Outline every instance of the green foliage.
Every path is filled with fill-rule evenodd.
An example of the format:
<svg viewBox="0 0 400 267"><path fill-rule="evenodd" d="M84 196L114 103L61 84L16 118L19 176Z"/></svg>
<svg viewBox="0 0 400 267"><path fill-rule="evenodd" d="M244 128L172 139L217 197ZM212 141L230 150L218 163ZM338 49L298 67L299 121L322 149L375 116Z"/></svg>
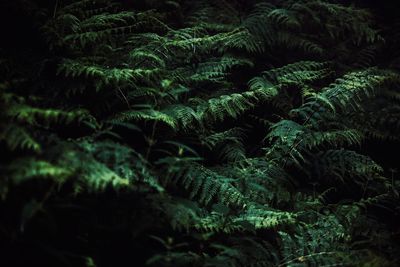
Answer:
<svg viewBox="0 0 400 267"><path fill-rule="evenodd" d="M50 6L35 0L25 6L17 1L12 5L23 8L33 25L26 25L35 37L26 43L16 40L21 56L9 47L0 48L0 218L0 244L7 248L6 253L5 266L123 266L400 266L398 225L391 223L399 219L399 194L398 159L385 156L398 150L400 125L398 32L385 22L373 17L374 10L325 0L231 1L219 0L137 1L133 3L99 0L57 1Z"/></svg>

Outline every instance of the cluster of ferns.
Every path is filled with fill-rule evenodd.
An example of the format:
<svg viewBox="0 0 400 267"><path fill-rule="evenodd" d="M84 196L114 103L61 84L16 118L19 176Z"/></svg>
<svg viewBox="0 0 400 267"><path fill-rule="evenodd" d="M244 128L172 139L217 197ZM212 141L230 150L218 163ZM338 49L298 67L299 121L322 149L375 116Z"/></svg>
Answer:
<svg viewBox="0 0 400 267"><path fill-rule="evenodd" d="M46 6L37 1L17 1L20 12L31 22L25 26L34 32L35 39L18 45L19 52L6 47L0 49L0 244L6 248L0 262L2 266L145 266L237 267L368 266L373 267L400 266L400 228L392 222L400 219L398 159L387 156L400 148L400 55L395 43L400 42L399 22L385 23L366 7L325 0L300 0L242 1L212 0L134 1L130 4L105 0L58 0Z"/></svg>

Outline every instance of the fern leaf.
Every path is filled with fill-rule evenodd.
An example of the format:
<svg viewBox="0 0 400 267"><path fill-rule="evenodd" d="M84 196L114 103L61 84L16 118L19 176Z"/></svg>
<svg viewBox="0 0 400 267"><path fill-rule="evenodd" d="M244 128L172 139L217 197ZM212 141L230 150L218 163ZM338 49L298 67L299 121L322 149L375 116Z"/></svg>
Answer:
<svg viewBox="0 0 400 267"><path fill-rule="evenodd" d="M163 112L152 109L146 109L142 110L133 110L122 112L114 116L110 119L110 122L118 122L141 121L149 121L160 122L164 123L169 126L173 129L177 129L177 123L176 119Z"/></svg>
<svg viewBox="0 0 400 267"><path fill-rule="evenodd" d="M41 152L41 145L30 136L23 128L13 124L8 124L10 125L5 126L5 128L0 131L0 141L4 141L7 145L9 149L13 151L17 149L28 150L38 153Z"/></svg>
<svg viewBox="0 0 400 267"><path fill-rule="evenodd" d="M57 183L63 183L66 179L72 175L72 171L69 169L55 165L43 160L37 160L33 158L22 158L16 161L15 161L9 166L8 171L10 174L12 184L18 185L26 181L34 179L49 179Z"/></svg>
<svg viewBox="0 0 400 267"><path fill-rule="evenodd" d="M243 206L246 202L245 197L230 183L230 179L222 176L200 165L196 164L192 164L192 166L181 173L181 176L176 178L176 182L180 182L184 187L185 189L190 191L191 198L198 196L203 203L207 204L211 202L215 198L227 205L236 205Z"/></svg>

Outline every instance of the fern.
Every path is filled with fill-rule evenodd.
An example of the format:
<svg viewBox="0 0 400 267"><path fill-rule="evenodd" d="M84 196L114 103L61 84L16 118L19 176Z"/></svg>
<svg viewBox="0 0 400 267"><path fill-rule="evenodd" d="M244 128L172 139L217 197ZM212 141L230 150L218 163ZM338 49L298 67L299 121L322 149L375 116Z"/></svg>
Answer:
<svg viewBox="0 0 400 267"><path fill-rule="evenodd" d="M309 61L309 62L302 61L287 65L283 67L269 70L262 73L262 77L256 77L249 81L249 85L251 90L256 90L261 88L280 84L285 83L293 83L302 85L305 84L311 84L317 81L323 80L325 78L330 75L329 68L326 68L327 64L325 63L313 62Z"/></svg>
<svg viewBox="0 0 400 267"><path fill-rule="evenodd" d="M363 101L369 98L372 98L378 94L380 88L394 79L395 74L374 69L367 69L366 71L354 72L347 74L342 78L337 79L337 81L321 91L321 92L310 97L308 102L299 108L293 110L293 114L299 117L308 123L316 124L319 121L337 113L345 114L346 113L361 111L363 110Z"/></svg>
<svg viewBox="0 0 400 267"><path fill-rule="evenodd" d="M0 199L0 237L5 256L0 264L9 266L42 265L106 266L110 265L203 266L399 266L398 226L400 185L397 171L398 159L388 155L398 148L400 124L397 19L385 16L370 4L350 4L321 0L304 1L282 0L277 1L205 0L183 1L129 1L81 0L77 1L56 1L51 4L14 1L3 5L6 32L12 33L0 50ZM23 17L24 26L13 29L15 17ZM18 36L29 37L29 42L22 42Z"/></svg>
<svg viewBox="0 0 400 267"><path fill-rule="evenodd" d="M8 171L10 174L10 182L14 185L18 185L24 182L34 179L48 179L54 182L63 183L72 174L70 170L66 168L55 165L43 160L36 160L33 158L23 158L19 160L12 163L9 167ZM20 167L23 166L23 168Z"/></svg>
<svg viewBox="0 0 400 267"><path fill-rule="evenodd" d="M244 66L242 65L252 66L252 62L249 60L236 58L234 57L225 56L221 58L213 60L213 59L207 62L200 63L197 67L194 74L189 78L195 82L202 81L208 81L213 80L217 81L223 78L227 75L229 69L231 69L236 66Z"/></svg>
<svg viewBox="0 0 400 267"><path fill-rule="evenodd" d="M249 208L247 212L241 216L232 220L236 223L241 224L249 223L252 226L257 230L262 229L275 229L279 227L282 227L286 225L295 224L295 218L292 214L284 212L278 211L280 212L270 211L263 209Z"/></svg>
<svg viewBox="0 0 400 267"><path fill-rule="evenodd" d="M165 113L161 111L159 111L152 109L144 109L142 110L133 110L119 113L112 118L111 117L110 122L126 122L133 121L137 120L137 121L141 120L146 121L160 122L164 123L173 129L177 128L177 123L174 117L172 117Z"/></svg>
<svg viewBox="0 0 400 267"><path fill-rule="evenodd" d="M101 66L91 65L87 65L76 61L67 60L59 66L58 74L63 73L65 77L78 78L85 78L93 80L94 85L97 91L101 90L105 87L114 86L133 86L135 82L139 80L143 80L145 81L151 79L152 76L157 76L159 71L160 70L154 69L153 70L147 69L126 69L115 68L111 69L105 68Z"/></svg>
<svg viewBox="0 0 400 267"><path fill-rule="evenodd" d="M180 183L184 188L190 192L189 197L192 198L197 197L199 201L206 204L210 203L213 199L217 199L224 204L229 205L242 206L246 204L246 200L239 190L236 189L230 182L231 179L220 175L200 165L193 165L189 168L182 166L183 169L179 171L175 180L174 183Z"/></svg>
<svg viewBox="0 0 400 267"><path fill-rule="evenodd" d="M0 130L0 141L2 141L6 143L8 148L13 151L13 150L20 149L24 150L25 149L33 151L37 153L41 152L41 145L36 141L22 128L16 125L10 124L12 125L5 126L5 128Z"/></svg>
<svg viewBox="0 0 400 267"><path fill-rule="evenodd" d="M220 152L218 154L221 161L238 161L246 159L245 152L242 136L243 136L243 129L237 128L233 128L231 129L220 133L216 133L208 136L202 141L208 148L216 150Z"/></svg>
<svg viewBox="0 0 400 267"><path fill-rule="evenodd" d="M318 155L317 160L314 164L316 172L319 178L324 176L331 175L340 181L346 184L346 175L350 174L354 177L358 177L362 180L353 180L352 182L356 182L359 186L363 186L366 181L376 179L382 179L382 167L377 164L372 160L368 157L358 154L354 151L340 150L329 150L325 152ZM320 171L324 168L324 172Z"/></svg>
<svg viewBox="0 0 400 267"><path fill-rule="evenodd" d="M143 190L154 190L158 192L163 192L164 188L160 184L158 180L151 171L149 164L143 156L130 148L110 141L96 142L89 142L82 142L78 145L81 147L97 161L105 165L119 177L117 182L122 185L127 184L134 187L140 187L141 184L146 185L147 189ZM115 183L112 187L116 187Z"/></svg>
<svg viewBox="0 0 400 267"><path fill-rule="evenodd" d="M206 104L201 105L199 108L202 116L205 120L210 121L222 121L226 117L231 117L235 118L242 114L248 110L253 108L257 104L265 102L273 98L278 92L277 88L273 87L274 88L264 88L252 91L245 92L240 94L236 93L229 95L223 95L217 98L212 98L208 100Z"/></svg>
<svg viewBox="0 0 400 267"><path fill-rule="evenodd" d="M247 158L242 162L237 162L225 165L222 167L216 169L217 172L223 175L231 177L235 179L237 187L242 191L244 195L248 196L251 201L276 208L290 202L291 194L293 183L292 176L275 163L261 158Z"/></svg>

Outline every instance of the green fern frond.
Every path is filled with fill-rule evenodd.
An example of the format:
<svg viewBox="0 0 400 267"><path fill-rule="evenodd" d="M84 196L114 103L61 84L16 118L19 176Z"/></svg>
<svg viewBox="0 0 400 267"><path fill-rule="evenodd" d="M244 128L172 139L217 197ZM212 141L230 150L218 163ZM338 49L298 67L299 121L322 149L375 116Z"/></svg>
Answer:
<svg viewBox="0 0 400 267"><path fill-rule="evenodd" d="M304 143L309 149L316 147L321 147L321 145L327 145L331 147L342 147L348 145L348 146L355 145L361 145L361 141L362 141L364 136L360 131L353 129L345 129L343 130L335 130L323 132L314 132L310 134L310 135Z"/></svg>
<svg viewBox="0 0 400 267"><path fill-rule="evenodd" d="M255 5L254 10L243 23L244 27L249 30L250 35L248 39L257 43L258 51L262 52L267 48L272 50L283 46L289 49L297 50L298 49L305 52L320 55L323 53L323 48L317 43L298 34L294 33L295 32L301 31L304 26L300 22L300 15L293 13L289 8L277 8L268 4L258 4L260 5Z"/></svg>
<svg viewBox="0 0 400 267"><path fill-rule="evenodd" d="M282 120L270 127L271 130L265 138L274 145L269 149L267 149L267 157L271 157L273 159L278 157L293 160L298 166L300 162L305 162L305 155L310 151L316 148L320 148L327 147L332 148L355 145L360 145L364 135L359 131L354 129L334 129L323 131L313 131L308 128L293 121L287 120Z"/></svg>
<svg viewBox="0 0 400 267"><path fill-rule="evenodd" d="M365 99L372 98L377 95L381 88L395 79L396 74L371 68L363 71L352 72L336 80L337 81L329 86L329 87L322 89L321 93L315 94L309 98L307 102L299 108L291 111L296 114L304 121L312 123L314 125L323 119L330 118L328 117L337 112L342 114L361 111L363 110L363 103Z"/></svg>
<svg viewBox="0 0 400 267"><path fill-rule="evenodd" d="M316 157L313 163L317 177L320 179L324 177L331 176L344 183L349 182L345 180L349 177L359 177L360 180L354 178L351 180L360 186L364 186L364 183L369 180L379 180L383 179L382 175L383 171L382 167L375 163L372 159L368 157L349 150L339 149L341 150L329 150L325 152L320 152Z"/></svg>
<svg viewBox="0 0 400 267"><path fill-rule="evenodd" d="M61 9L57 12L64 14L63 13L77 14L82 15L83 11L90 10L96 10L98 9L116 7L116 3L110 3L109 1L99 0L94 1L92 0L78 0L80 1L75 1L72 3L66 5ZM102 10L105 11L107 10Z"/></svg>
<svg viewBox="0 0 400 267"><path fill-rule="evenodd" d="M231 218L226 218L226 215L216 212L211 212L208 216L202 217L197 219L194 225L195 229L201 232L216 233L225 233L229 234L240 231L242 230L240 226L236 224L232 223L232 222Z"/></svg>
<svg viewBox="0 0 400 267"><path fill-rule="evenodd" d="M247 51L248 53L255 54L260 54L264 52L265 50L265 46L261 38L258 37L253 35L247 28L243 27L237 29L235 29L229 37L225 41L224 46L227 50L228 48Z"/></svg>
<svg viewBox="0 0 400 267"><path fill-rule="evenodd" d="M204 143L210 149L221 143L226 141L229 140L235 141L243 135L243 129L241 128L237 128L237 127L225 131L212 134L204 138L205 139L201 142Z"/></svg>
<svg viewBox="0 0 400 267"><path fill-rule="evenodd" d="M293 179L287 171L274 162L261 158L246 158L245 161L232 163L213 169L218 173L227 177L231 177L235 179L235 183L242 193L252 201L273 207L279 207L290 202L293 189Z"/></svg>
<svg viewBox="0 0 400 267"><path fill-rule="evenodd" d="M69 170L77 176L73 183L73 189L76 195L84 191L95 193L104 191L106 188L111 187L116 190L123 188L128 188L132 183L126 178L119 175L104 164L96 160L91 156L77 150L67 149L57 159L57 163L69 166Z"/></svg>
<svg viewBox="0 0 400 267"><path fill-rule="evenodd" d="M201 211L196 202L180 199L176 199L172 201L164 203L163 204L165 208L163 210L166 214L167 218L173 229L182 231L183 230L189 231L193 228L197 228L196 223L200 218L202 212Z"/></svg>
<svg viewBox="0 0 400 267"><path fill-rule="evenodd" d="M152 109L144 109L140 110L131 110L123 112L120 112L108 120L113 123L118 122L141 121L146 121L161 122L167 125L173 129L177 129L178 124L175 118L171 116L166 113Z"/></svg>
<svg viewBox="0 0 400 267"><path fill-rule="evenodd" d="M61 183L65 182L67 178L71 176L73 173L70 169L63 167L58 166L44 160L39 160L32 158L22 158L18 160L13 162L12 162L7 171L9 174L10 182L15 185L18 185L24 182L29 181L33 179L48 179L52 181L57 183Z"/></svg>
<svg viewBox="0 0 400 267"><path fill-rule="evenodd" d="M279 9L274 9L270 12L268 13L268 17L274 24L284 28L296 30L296 29L300 29L301 25L297 18L296 17L294 13L289 10L282 8L277 8Z"/></svg>
<svg viewBox="0 0 400 267"><path fill-rule="evenodd" d="M64 45L68 44L73 48L84 48L97 42L111 43L111 41L118 36L128 36L138 32L143 31L143 28L156 29L160 31L167 32L172 29L152 14L152 12L135 13L131 12L120 12L112 14L104 13L93 15L81 21L75 19L73 26L70 31L65 34L61 39L61 43ZM67 16L65 15L60 18L64 18Z"/></svg>
<svg viewBox="0 0 400 267"><path fill-rule="evenodd" d="M267 210L259 208L250 207L244 214L239 216L232 221L238 224L243 224L247 223L253 226L256 230L263 229L275 229L279 228L296 223L295 216L288 212Z"/></svg>
<svg viewBox="0 0 400 267"><path fill-rule="evenodd" d="M74 33L83 33L92 31L96 30L97 31L101 31L107 29L111 27L117 27L120 25L126 25L135 20L135 13L123 11L118 13L110 14L105 13L97 15L94 15L87 19L82 21L79 26L79 29L75 29Z"/></svg>
<svg viewBox="0 0 400 267"><path fill-rule="evenodd" d="M293 121L287 120L281 120L281 121L271 126L271 131L265 138L274 145L266 150L266 157L271 160L281 162L285 165L288 163L292 163L301 168L302 164L306 162L304 155L303 144L302 145L303 140L302 137L307 133L307 129L303 126Z"/></svg>
<svg viewBox="0 0 400 267"><path fill-rule="evenodd" d="M362 42L373 43L382 39L377 32L369 23L371 15L366 9L356 9L352 7L340 5L326 1L313 0L315 1L303 1L297 4L293 7L297 12L301 12L306 9L314 11L312 18L316 19L316 24L325 28L324 30L328 32L330 36L334 37L343 36L349 36L354 43L358 45L362 43ZM322 17L329 18L330 22L323 24L321 23Z"/></svg>
<svg viewBox="0 0 400 267"><path fill-rule="evenodd" d="M71 112L54 109L44 109L23 105L13 105L7 112L7 116L13 118L20 123L24 124L33 125L42 125L48 127L53 124L57 123L64 124L70 124L75 121L79 122L83 120L88 117L88 113L82 110L73 111L69 111Z"/></svg>
<svg viewBox="0 0 400 267"><path fill-rule="evenodd" d="M218 58L209 60L210 61L200 63L197 67L194 74L190 78L191 80L196 81L207 81L221 79L227 75L229 70L234 67L243 66L251 66L254 64L250 60L237 58L230 56L223 56L222 58Z"/></svg>
<svg viewBox="0 0 400 267"><path fill-rule="evenodd" d="M126 187L130 184L129 180L120 176L116 173L104 165L94 161L90 162L86 162L87 164L82 171L79 183L82 183L89 192L99 192L104 191L107 186L111 186L116 189ZM77 193L79 190L79 185L74 189Z"/></svg>
<svg viewBox="0 0 400 267"><path fill-rule="evenodd" d="M158 192L163 192L164 188L162 187L152 171L149 164L142 155L138 153L134 150L126 146L110 141L102 141L92 142L84 141L79 143L80 147L97 161L105 165L119 176L128 181L132 187L138 186L138 189L141 185L144 191L150 188ZM119 180L123 184L125 180ZM149 188L144 188L146 186Z"/></svg>
<svg viewBox="0 0 400 267"><path fill-rule="evenodd" d="M277 47L284 46L288 48L289 49L296 51L301 51L312 55L319 56L323 55L325 51L323 47L319 44L316 42L303 37L295 36L293 34L285 32L278 32L276 36L276 39L272 40L271 41L270 46L273 47Z"/></svg>
<svg viewBox="0 0 400 267"><path fill-rule="evenodd" d="M260 209L249 208L246 212L236 215L228 215L213 211L205 217L199 218L194 227L195 229L206 232L218 233L219 232L225 233L240 232L245 232L250 230L275 229L290 225L295 223L295 216L287 212L282 212Z"/></svg>
<svg viewBox="0 0 400 267"><path fill-rule="evenodd" d="M354 66L357 68L366 68L371 67L375 65L377 55L380 49L378 45L374 44L373 44L366 47L359 51L355 60Z"/></svg>
<svg viewBox="0 0 400 267"><path fill-rule="evenodd" d="M27 133L25 129L14 124L10 124L2 127L4 129L0 129L0 142L2 141L6 143L7 147L12 151L19 149L24 150L29 150L38 153L42 151L41 146L32 136Z"/></svg>
<svg viewBox="0 0 400 267"><path fill-rule="evenodd" d="M206 137L202 141L209 149L217 151L218 158L223 162L237 162L246 159L245 153L245 149L243 144L243 140L244 132L242 128L233 128L226 131L212 134Z"/></svg>
<svg viewBox="0 0 400 267"><path fill-rule="evenodd" d="M97 91L99 91L105 87L110 86L121 87L128 86L132 86L137 81L148 81L157 78L161 70L156 68L157 69L141 69L119 68L111 68L94 64L88 64L84 62L80 62L75 60L65 59L63 63L59 65L57 72L58 75L63 74L66 78L79 79L77 78L92 80L93 83Z"/></svg>
<svg viewBox="0 0 400 267"><path fill-rule="evenodd" d="M331 72L328 67L328 63L323 63L311 61L300 61L292 64L289 64L280 68L276 68L266 71L262 73L262 77L253 78L249 83L250 88L254 90L255 89L261 88L264 86L273 85L277 85L283 83L310 84L324 79L329 76Z"/></svg>
<svg viewBox="0 0 400 267"><path fill-rule="evenodd" d="M198 113L190 107L189 106L179 105L169 105L168 107L162 110L162 112L173 118L176 123L181 129L185 131L198 127L203 127L201 119Z"/></svg>
<svg viewBox="0 0 400 267"><path fill-rule="evenodd" d="M184 170L180 170L175 180L175 183L179 183L183 185L185 189L190 192L190 198L197 197L201 203L209 204L213 199L217 199L221 202L229 206L233 205L236 206L242 206L246 204L246 200L242 193L231 184L231 179L220 175L198 164L191 164L190 168L185 168Z"/></svg>
<svg viewBox="0 0 400 267"><path fill-rule="evenodd" d="M201 115L205 121L222 121L226 117L230 117L235 118L247 111L253 108L261 103L266 102L271 99L278 94L278 87L270 87L268 88L261 88L253 91L249 91L241 93L236 93L229 95L223 95L217 98L212 98L202 105L199 106L198 109Z"/></svg>
<svg viewBox="0 0 400 267"><path fill-rule="evenodd" d="M140 47L135 49L130 52L129 57L133 65L134 64L138 64L138 62L142 63L139 65L145 65L152 68L165 68L166 66L165 58L163 57L158 53L152 51L146 48L144 48Z"/></svg>
<svg viewBox="0 0 400 267"><path fill-rule="evenodd" d="M266 139L273 143L281 142L286 144L289 146L291 146L295 144L299 137L303 135L306 130L303 125L301 125L293 121L289 120L282 120L277 123L272 126L271 125L271 130L267 136Z"/></svg>
<svg viewBox="0 0 400 267"><path fill-rule="evenodd" d="M251 12L243 22L243 26L247 28L252 34L259 33L263 37L268 35L272 29L271 24L268 24L269 20L268 16L276 7L273 5L269 3L262 2L257 4L256 4Z"/></svg>

